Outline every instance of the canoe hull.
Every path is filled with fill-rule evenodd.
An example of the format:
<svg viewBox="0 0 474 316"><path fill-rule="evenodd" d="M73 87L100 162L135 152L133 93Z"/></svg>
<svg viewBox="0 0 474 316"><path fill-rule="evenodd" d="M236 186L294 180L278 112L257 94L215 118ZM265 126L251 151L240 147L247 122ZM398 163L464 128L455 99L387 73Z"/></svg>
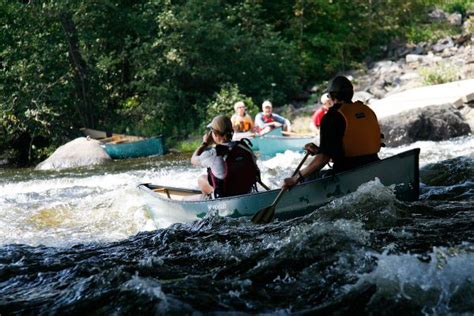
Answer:
<svg viewBox="0 0 474 316"><path fill-rule="evenodd" d="M302 152L305 144L312 142L313 138L309 136L305 137L301 137L275 136L269 135L271 136L265 136L260 138L258 143L259 151L262 156L269 157L275 156L278 153L283 153L287 150Z"/></svg>
<svg viewBox="0 0 474 316"><path fill-rule="evenodd" d="M112 143L107 143L102 146L110 157L113 159L122 159L142 157L157 155L162 155L166 153L164 142L162 137L158 136L135 141L131 142L114 144Z"/></svg>
<svg viewBox="0 0 474 316"><path fill-rule="evenodd" d="M419 149L414 149L386 159L363 166L359 168L324 178L311 181L295 186L291 191L283 195L276 209L275 216L279 218L290 218L308 213L336 198L355 191L362 184L378 178L384 186L394 185L397 198L401 200L410 201L417 200L419 195L419 167L418 163ZM154 209L163 209L171 211L192 214L195 219L203 217L210 211L216 211L222 216L238 217L243 216L251 216L261 209L271 205L279 190L273 190L213 200L187 201L179 201L166 198L153 191L154 186L150 184L140 184L139 189L147 193L151 214L155 219L157 215Z"/></svg>
<svg viewBox="0 0 474 316"><path fill-rule="evenodd" d="M239 140L243 138L247 138L251 141L252 145L251 147L254 151L258 151L262 156L266 157L272 157L279 153L283 153L287 150L295 151L300 152L304 150L304 145L312 141L314 138L310 136L283 136L281 128L277 128L264 135L260 136L248 132L242 133L234 133L233 140Z"/></svg>

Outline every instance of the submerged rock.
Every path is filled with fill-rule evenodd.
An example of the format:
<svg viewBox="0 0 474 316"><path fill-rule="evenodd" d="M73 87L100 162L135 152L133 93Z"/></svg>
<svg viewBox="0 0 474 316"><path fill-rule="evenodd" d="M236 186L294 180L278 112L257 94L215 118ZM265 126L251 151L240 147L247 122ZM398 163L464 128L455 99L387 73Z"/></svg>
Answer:
<svg viewBox="0 0 474 316"><path fill-rule="evenodd" d="M83 137L79 137L59 147L49 158L37 165L36 170L49 170L71 168L102 164L112 160L111 159L101 146L99 141Z"/></svg>

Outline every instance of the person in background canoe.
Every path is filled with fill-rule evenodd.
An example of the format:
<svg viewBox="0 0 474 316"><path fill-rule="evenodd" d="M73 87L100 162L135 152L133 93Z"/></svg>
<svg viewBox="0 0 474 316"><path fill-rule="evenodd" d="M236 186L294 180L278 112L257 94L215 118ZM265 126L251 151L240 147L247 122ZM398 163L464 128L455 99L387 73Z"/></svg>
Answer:
<svg viewBox="0 0 474 316"><path fill-rule="evenodd" d="M231 120L234 132L252 132L254 128L254 123L251 117L246 111L246 107L244 103L245 102L239 101L234 104L234 107L235 113L232 115Z"/></svg>
<svg viewBox="0 0 474 316"><path fill-rule="evenodd" d="M310 127L311 131L315 131L320 129L321 121L323 117L327 112L332 105L333 105L332 101L329 96L328 93L324 93L321 97L320 99L321 103L322 104L320 108L314 112L311 118Z"/></svg>
<svg viewBox="0 0 474 316"><path fill-rule="evenodd" d="M327 91L334 104L322 118L320 129L320 146L318 147L313 143L306 144L305 148L308 153L315 156L313 160L295 176L284 179L283 187L290 188L306 178L316 178L323 167L331 161L333 162L332 170L336 173L355 168L368 163L379 160L378 153L381 147L381 136L380 129L376 115L368 106L359 101L352 102L352 98L354 93L352 83L345 76L338 76L332 80Z"/></svg>
<svg viewBox="0 0 474 316"><path fill-rule="evenodd" d="M207 174L199 176L198 181L199 188L205 197L214 197L214 198L244 194L249 193L256 187L256 183L260 181L260 172L256 163L256 158L252 151L245 141L232 141L233 129L231 120L226 115L217 115L207 127L211 130L203 136L203 142L195 151L192 156L191 161L193 165L207 168Z"/></svg>
<svg viewBox="0 0 474 316"><path fill-rule="evenodd" d="M282 127L283 131L291 132L291 125L290 121L283 117L279 115L272 112L272 103L267 100L262 103L262 112L258 113L255 118L255 122L256 130L260 135L270 132L274 128Z"/></svg>

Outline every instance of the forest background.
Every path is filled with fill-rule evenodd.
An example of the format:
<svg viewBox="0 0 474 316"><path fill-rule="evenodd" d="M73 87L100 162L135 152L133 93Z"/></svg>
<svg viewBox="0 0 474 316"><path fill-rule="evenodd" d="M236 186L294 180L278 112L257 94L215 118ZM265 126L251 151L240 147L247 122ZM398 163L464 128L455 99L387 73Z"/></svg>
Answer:
<svg viewBox="0 0 474 316"><path fill-rule="evenodd" d="M192 135L200 134L204 125L217 113L231 114L233 102L244 99L251 114L255 114L263 100L270 99L276 107L291 103L309 103L307 91L316 84L323 84L334 75L370 62L386 55L392 45L436 40L456 30L444 23L427 23L428 12L436 6L446 11L464 13L473 6L470 0L445 1L437 0L284 0L274 1L252 0L229 1L219 0L197 1L146 0L84 1L63 0L27 1L0 0L0 161L21 166L30 165L44 159L59 146L81 135L79 129L85 127L143 136L164 135L169 146Z"/></svg>

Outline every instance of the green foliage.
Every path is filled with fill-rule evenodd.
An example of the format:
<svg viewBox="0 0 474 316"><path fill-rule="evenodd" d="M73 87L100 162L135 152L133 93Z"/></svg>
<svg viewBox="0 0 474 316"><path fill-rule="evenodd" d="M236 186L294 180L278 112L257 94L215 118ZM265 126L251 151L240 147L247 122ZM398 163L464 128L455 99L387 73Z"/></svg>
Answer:
<svg viewBox="0 0 474 316"><path fill-rule="evenodd" d="M239 101L243 101L245 103L248 113L253 116L258 112L258 106L255 105L250 97L247 97L240 92L238 86L234 84L225 84L218 93L214 94L214 98L207 106L208 111L207 113L206 122L210 121L216 116L220 114L226 115L230 118L234 113L234 104Z"/></svg>
<svg viewBox="0 0 474 316"><path fill-rule="evenodd" d="M176 144L176 149L180 152L194 152L195 149L198 148L202 141L202 139L197 139L195 140L187 140L181 141Z"/></svg>
<svg viewBox="0 0 474 316"><path fill-rule="evenodd" d="M56 147L80 135L79 127L88 127L146 136L163 134L169 143L174 143L196 133L216 113L233 114L232 104L238 100L244 100L252 116L259 110L257 104L268 98L278 107L299 95L301 88L317 80L325 80L377 53L395 37L415 41L437 36L439 30L425 28L426 12L436 4L445 4L441 0L345 1L311 0L283 1L225 0L191 1L148 0L142 1L75 1L71 0L19 1L0 0L0 151L20 164L36 163ZM452 10L467 10L472 4L467 0L452 1Z"/></svg>
<svg viewBox="0 0 474 316"><path fill-rule="evenodd" d="M466 16L466 12L474 10L474 2L471 0L455 0L453 1L441 1L439 4L441 9L442 9L450 13L454 13L456 12L460 13L464 16Z"/></svg>
<svg viewBox="0 0 474 316"><path fill-rule="evenodd" d="M458 72L456 71L456 67L451 64L447 63L440 63L433 67L428 67L422 68L418 71L422 77L425 84L429 85L433 85L446 83L458 80L459 76Z"/></svg>
<svg viewBox="0 0 474 316"><path fill-rule="evenodd" d="M435 23L431 24L427 24L422 27L418 24L407 27L406 32L406 38L407 42L413 43L428 42L435 42L440 39L445 37L454 35L454 34L458 33L456 27L447 23Z"/></svg>

